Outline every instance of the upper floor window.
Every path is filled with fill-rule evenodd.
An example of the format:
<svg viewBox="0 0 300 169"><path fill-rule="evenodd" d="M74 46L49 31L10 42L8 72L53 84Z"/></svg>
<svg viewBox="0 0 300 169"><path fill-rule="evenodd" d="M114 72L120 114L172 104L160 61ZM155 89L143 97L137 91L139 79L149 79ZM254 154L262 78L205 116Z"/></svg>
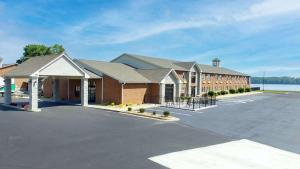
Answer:
<svg viewBox="0 0 300 169"><path fill-rule="evenodd" d="M192 72L191 77L191 83L196 83L196 72Z"/></svg>
<svg viewBox="0 0 300 169"><path fill-rule="evenodd" d="M210 80L210 74L207 74L206 76L206 80Z"/></svg>

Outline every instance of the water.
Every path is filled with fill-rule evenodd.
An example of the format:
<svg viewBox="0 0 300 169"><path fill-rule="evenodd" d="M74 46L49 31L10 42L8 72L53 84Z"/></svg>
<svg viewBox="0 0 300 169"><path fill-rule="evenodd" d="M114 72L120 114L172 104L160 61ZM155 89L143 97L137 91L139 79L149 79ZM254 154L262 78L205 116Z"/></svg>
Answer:
<svg viewBox="0 0 300 169"><path fill-rule="evenodd" d="M265 84L264 87L265 90L271 90L286 91L300 91L300 85L296 85L284 84ZM261 91L263 89L263 85L261 84L251 84L251 87L260 87Z"/></svg>

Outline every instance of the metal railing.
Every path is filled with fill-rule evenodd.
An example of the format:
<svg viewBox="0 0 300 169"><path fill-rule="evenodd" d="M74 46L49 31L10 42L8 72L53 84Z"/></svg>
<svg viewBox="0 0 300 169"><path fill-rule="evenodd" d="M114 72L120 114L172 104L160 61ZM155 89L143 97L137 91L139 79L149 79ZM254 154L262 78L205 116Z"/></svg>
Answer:
<svg viewBox="0 0 300 169"><path fill-rule="evenodd" d="M165 102L164 106L173 108L186 109L195 110L210 106L212 106L216 105L217 100L215 96L211 97L194 97L182 98L184 97L175 98L174 100L170 101L165 101Z"/></svg>

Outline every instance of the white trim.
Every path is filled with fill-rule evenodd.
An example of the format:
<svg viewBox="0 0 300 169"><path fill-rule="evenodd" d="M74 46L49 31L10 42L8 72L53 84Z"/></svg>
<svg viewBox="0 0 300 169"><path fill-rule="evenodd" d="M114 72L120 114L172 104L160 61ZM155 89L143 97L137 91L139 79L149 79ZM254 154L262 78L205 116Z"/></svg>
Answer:
<svg viewBox="0 0 300 169"><path fill-rule="evenodd" d="M165 75L167 76L163 76L165 77L158 83L164 83L162 82L168 75L169 77L170 73L174 73L173 74L175 77L177 81L177 83L180 83L181 81L179 77L174 69L172 69Z"/></svg>
<svg viewBox="0 0 300 169"><path fill-rule="evenodd" d="M39 72L43 70L52 64L59 59L63 57L65 57L67 61L68 61L79 71L80 71L85 78L89 78L89 75L75 63L72 60L66 53L62 53L62 54L58 56L42 67L30 75L30 77L37 77L39 76Z"/></svg>

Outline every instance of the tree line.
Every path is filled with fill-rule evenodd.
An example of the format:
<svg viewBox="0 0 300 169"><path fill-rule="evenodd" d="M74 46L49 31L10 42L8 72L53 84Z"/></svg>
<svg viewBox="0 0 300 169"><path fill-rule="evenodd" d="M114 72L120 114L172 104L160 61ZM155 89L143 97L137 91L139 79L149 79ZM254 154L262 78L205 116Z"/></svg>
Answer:
<svg viewBox="0 0 300 169"><path fill-rule="evenodd" d="M251 83L254 84L263 84L261 83L268 84L300 84L300 77L297 78L295 77L281 76L283 77L263 77L265 78L261 77L251 77Z"/></svg>

